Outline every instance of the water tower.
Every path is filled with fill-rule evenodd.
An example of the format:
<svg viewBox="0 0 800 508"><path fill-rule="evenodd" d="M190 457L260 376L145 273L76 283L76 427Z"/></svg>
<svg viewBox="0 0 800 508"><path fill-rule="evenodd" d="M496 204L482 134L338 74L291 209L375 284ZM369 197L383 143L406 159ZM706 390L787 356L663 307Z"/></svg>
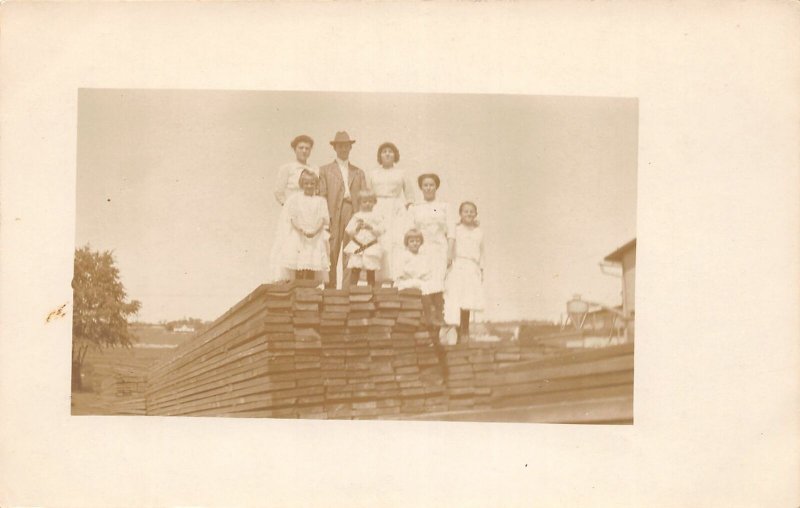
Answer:
<svg viewBox="0 0 800 508"><path fill-rule="evenodd" d="M570 321L576 330L580 330L583 326L584 322L589 311L589 302L583 301L580 294L575 294L572 299L567 302L567 309L568 321Z"/></svg>

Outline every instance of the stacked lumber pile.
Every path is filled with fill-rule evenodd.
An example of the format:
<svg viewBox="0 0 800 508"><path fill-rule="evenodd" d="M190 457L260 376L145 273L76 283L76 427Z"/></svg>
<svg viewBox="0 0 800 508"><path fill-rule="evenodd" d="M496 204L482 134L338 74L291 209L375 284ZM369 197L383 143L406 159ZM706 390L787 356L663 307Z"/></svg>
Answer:
<svg viewBox="0 0 800 508"><path fill-rule="evenodd" d="M381 418L404 414L418 414L431 407L442 407L444 392L441 367L435 353L430 333L422 328L421 313L422 305L420 291L408 290L398 292L396 288L378 288L373 291L369 288L356 286L346 290L325 290L323 300L323 313L334 311L347 313L346 326L321 326L321 331L326 400L325 409L328 418Z"/></svg>
<svg viewBox="0 0 800 508"><path fill-rule="evenodd" d="M483 394L480 389L488 389L491 394L478 400L473 408L455 412L425 415L425 419L473 421L514 421L564 423L633 423L633 388L634 344L629 343L605 348L564 351L536 360L522 360L482 370L476 368L480 363L472 363L476 393ZM451 373L450 387L454 386ZM447 358L454 356L451 350ZM451 387L451 398L455 395Z"/></svg>
<svg viewBox="0 0 800 508"><path fill-rule="evenodd" d="M467 409L489 409L493 386L488 380L487 376L506 366L543 358L548 354L535 344L525 344L509 341L499 342L470 342L444 347L444 353L447 375L446 385L448 398L447 411L459 411Z"/></svg>
<svg viewBox="0 0 800 508"><path fill-rule="evenodd" d="M632 418L634 350L632 343L596 349L575 351L532 362L523 362L498 369L496 375L487 381L492 385L492 408L527 407L548 405L556 403L562 406L594 400L594 405L602 404L603 400L628 402L629 412L615 415L579 415L581 420L609 419L614 421ZM556 420L562 417L555 415Z"/></svg>
<svg viewBox="0 0 800 508"><path fill-rule="evenodd" d="M325 388L325 411L328 418L374 418L405 414L417 414L435 406L442 409L444 391L441 373L427 332L420 332L417 337L398 339L366 334L362 335L357 331L349 330L343 334L323 335L324 374Z"/></svg>
<svg viewBox="0 0 800 508"><path fill-rule="evenodd" d="M321 290L302 281L261 286L194 339L179 347L171 357L154 368L148 381L147 406L148 414L169 415L263 416L295 418L377 418L444 410L448 407L440 359L430 333L422 324L422 303L419 291L388 288L353 287L347 290Z"/></svg>
<svg viewBox="0 0 800 508"><path fill-rule="evenodd" d="M251 403L254 396L261 393L261 386L269 381L265 376L269 373L267 343L264 327L282 324L265 322L266 316L271 313L265 295L265 286L260 286L219 318L200 334L177 347L170 356L155 365L149 376L147 391L147 413L153 415L204 415L225 414L236 406ZM276 313L280 314L282 307L278 307Z"/></svg>
<svg viewBox="0 0 800 508"><path fill-rule="evenodd" d="M326 385L326 411L329 418L390 418L400 415L412 415L445 408L447 400L445 392L441 365L431 333L423 326L421 293L412 289L399 291L395 288L377 288L373 291L366 287L352 287L347 291L324 291L324 311L330 310L330 305L345 304L343 298L347 293L347 327L321 327Z"/></svg>
<svg viewBox="0 0 800 508"><path fill-rule="evenodd" d="M148 414L336 419L382 418L493 419L502 411L515 410L517 415L498 420L540 421L589 419L564 413L542 415L543 408L556 402L564 407L576 402L613 400L621 409L632 395L632 346L577 353L542 349L540 344L513 342L475 343L441 347L424 325L420 291L355 286L344 290L323 290L306 281L295 282L260 286L195 338L179 346L169 358L156 364L148 378L146 404ZM625 419L625 413L605 411L602 420Z"/></svg>
<svg viewBox="0 0 800 508"><path fill-rule="evenodd" d="M495 370L495 353L493 348L487 347L486 343L468 343L459 345L447 347L445 356L447 367L447 392L449 396L447 411L455 411L477 407L488 407L488 399L492 390L486 386L480 386L476 379L479 373Z"/></svg>

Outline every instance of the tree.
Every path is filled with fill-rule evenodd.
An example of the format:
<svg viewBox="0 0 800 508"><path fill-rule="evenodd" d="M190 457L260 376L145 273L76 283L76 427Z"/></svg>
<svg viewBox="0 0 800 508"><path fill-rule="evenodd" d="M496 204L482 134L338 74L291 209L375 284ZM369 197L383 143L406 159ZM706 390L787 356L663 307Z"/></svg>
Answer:
<svg viewBox="0 0 800 508"><path fill-rule="evenodd" d="M90 348L119 347L130 347L136 338L128 329L128 317L136 315L142 305L138 300L126 301L127 296L111 251L92 251L88 244L75 252L73 286L73 332L72 383L73 389L81 389L81 370L86 354Z"/></svg>

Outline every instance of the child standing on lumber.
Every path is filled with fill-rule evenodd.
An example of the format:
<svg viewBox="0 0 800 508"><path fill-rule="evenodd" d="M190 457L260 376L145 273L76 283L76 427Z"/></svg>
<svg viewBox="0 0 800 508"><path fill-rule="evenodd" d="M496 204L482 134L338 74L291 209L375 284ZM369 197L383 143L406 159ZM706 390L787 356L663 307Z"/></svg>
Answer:
<svg viewBox="0 0 800 508"><path fill-rule="evenodd" d="M409 229L404 236L404 244L406 248L397 258L393 270L395 274L395 285L400 290L404 289L415 288L421 290L424 288L425 284L430 278L430 270L425 257L419 254L420 248L424 240L421 232L416 229Z"/></svg>
<svg viewBox="0 0 800 508"><path fill-rule="evenodd" d="M377 202L376 194L370 190L361 190L359 196L360 210L354 214L345 229L346 234L352 239L342 251L347 255L347 268L351 269L350 286L357 286L363 269L366 273L367 284L372 287L375 285L375 277L376 271L381 269L383 250L379 241L381 236L385 231L382 216L373 210Z"/></svg>
<svg viewBox="0 0 800 508"><path fill-rule="evenodd" d="M293 196L286 201L287 212L292 228L292 234L288 237L283 252L283 263L284 267L295 272L295 278L312 280L323 277L329 268L329 233L327 229L329 225L329 217L326 199L316 195L319 182L319 177L311 171L304 170L299 177L299 185L304 191Z"/></svg>
<svg viewBox="0 0 800 508"><path fill-rule="evenodd" d="M445 281L445 323L452 325L458 325L458 342L463 342L469 340L469 324L471 311L483 310L485 303L485 297L483 287L483 270L484 256L483 233L479 226L477 218L477 207L473 202L465 201L459 207L460 222L456 225L454 237L451 241L448 264L449 268Z"/></svg>

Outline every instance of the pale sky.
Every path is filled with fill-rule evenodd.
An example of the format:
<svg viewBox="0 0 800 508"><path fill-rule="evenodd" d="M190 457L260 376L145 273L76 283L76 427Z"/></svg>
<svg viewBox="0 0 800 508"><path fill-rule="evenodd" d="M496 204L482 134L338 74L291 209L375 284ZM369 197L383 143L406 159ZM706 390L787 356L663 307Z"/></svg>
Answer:
<svg viewBox="0 0 800 508"><path fill-rule="evenodd" d="M338 130L347 130L355 140L350 161L365 170L375 169L377 145L388 140L399 146L401 166L413 175L436 171L443 180L438 196L456 208L463 199L476 202L486 242L486 289L489 306L479 319L559 319L573 293L609 305L621 304L621 280L601 273L598 263L609 253L636 236L637 99L497 95L141 90L81 90L79 94L76 245L113 250L129 296L143 303L138 320L153 322L191 316L212 321L264 281L278 206L272 195L276 168L295 157L288 143L298 134L308 134L316 141L309 161L319 167L336 157L328 142Z"/></svg>

